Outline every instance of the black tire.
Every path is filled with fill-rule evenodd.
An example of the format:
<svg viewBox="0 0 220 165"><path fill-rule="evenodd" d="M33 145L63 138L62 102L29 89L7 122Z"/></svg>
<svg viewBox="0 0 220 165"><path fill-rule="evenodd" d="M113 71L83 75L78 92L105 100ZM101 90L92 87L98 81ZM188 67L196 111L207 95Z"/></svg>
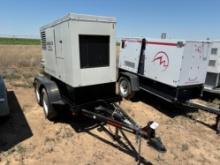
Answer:
<svg viewBox="0 0 220 165"><path fill-rule="evenodd" d="M218 134L220 134L220 116L217 117L217 122L216 129Z"/></svg>
<svg viewBox="0 0 220 165"><path fill-rule="evenodd" d="M44 105L42 103L42 93L40 92L38 87L37 86L37 82L35 86L34 87L35 92L34 90L35 94L35 97L37 102L40 106Z"/></svg>
<svg viewBox="0 0 220 165"><path fill-rule="evenodd" d="M43 108L45 116L47 119L52 121L53 120L57 117L57 112L52 105L49 99L47 91L44 89L42 91L42 100Z"/></svg>
<svg viewBox="0 0 220 165"><path fill-rule="evenodd" d="M126 99L130 99L134 97L135 92L133 91L132 90L131 83L129 79L125 77L120 77L119 82L119 92L120 96Z"/></svg>

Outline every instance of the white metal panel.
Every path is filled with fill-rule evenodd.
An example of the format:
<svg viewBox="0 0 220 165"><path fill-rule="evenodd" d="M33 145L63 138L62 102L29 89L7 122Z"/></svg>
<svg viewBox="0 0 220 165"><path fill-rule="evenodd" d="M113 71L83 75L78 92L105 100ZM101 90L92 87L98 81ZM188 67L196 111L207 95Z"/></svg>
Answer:
<svg viewBox="0 0 220 165"><path fill-rule="evenodd" d="M42 31L48 28L56 26L64 22L67 22L72 20L75 21L79 21L94 22L111 23L116 23L116 19L113 17L100 16L88 15L72 13L70 13L65 16L54 21L53 22L46 25L42 27L41 26L41 31Z"/></svg>
<svg viewBox="0 0 220 165"><path fill-rule="evenodd" d="M72 21L73 35L72 39L73 41L74 49L72 49L73 57L73 68L74 82L73 86L85 86L99 84L104 83L115 82L116 80L116 50L115 27L115 23L92 22L80 21L82 22L76 21ZM84 69L80 69L79 40L79 36L80 34L87 35L95 35L106 36L110 36L109 55L110 60L110 65L107 67L90 68Z"/></svg>
<svg viewBox="0 0 220 165"><path fill-rule="evenodd" d="M208 66L208 72L215 73L220 73L220 41L213 41L209 50L209 59L210 63L209 61L210 65ZM217 53L215 54L212 53L212 49L217 49ZM214 61L215 64L213 65L211 65Z"/></svg>
<svg viewBox="0 0 220 165"><path fill-rule="evenodd" d="M205 42L194 42L190 41L192 42L186 42L186 44L184 48L184 52L182 62L180 75L179 80L178 86L184 86L200 84L204 84L207 70L209 57L208 55L209 47L209 43Z"/></svg>
<svg viewBox="0 0 220 165"><path fill-rule="evenodd" d="M177 86L179 76L180 72L181 63L183 51L183 48L177 47L177 46L176 42L169 41L165 42L162 40L151 41L149 42L153 44L147 44L146 50L145 53L145 71L144 75L149 78L160 82L171 86Z"/></svg>
<svg viewBox="0 0 220 165"><path fill-rule="evenodd" d="M144 76L150 79L172 86L176 86L178 81L180 70L183 51L183 48L181 48L177 47L177 40L160 40L146 39L145 59L145 63ZM138 69L140 54L141 44L142 38L128 38L124 39L121 39L125 41L125 48L121 49L120 56L119 64L119 68L135 73L139 72L138 71ZM135 64L134 65L133 69L130 64L130 63L131 63Z"/></svg>
<svg viewBox="0 0 220 165"><path fill-rule="evenodd" d="M205 80L206 71L208 63L208 58L209 42L200 42L179 40L157 39L150 39L146 38L145 61L144 77L166 84L173 87L190 85L203 84ZM121 51L119 63L119 68L135 73L137 73L139 62L141 43L142 38L138 38L134 39L130 38L125 38L121 40L126 40L126 47L123 49ZM134 63L135 67L126 66L127 61Z"/></svg>
<svg viewBox="0 0 220 165"><path fill-rule="evenodd" d="M53 51L50 52L46 51L43 52L45 57L45 72L59 79L69 85L73 87L86 86L114 82L116 81L116 69L115 32L115 19L108 17L101 17L80 15L76 15L72 14L67 16L41 28L41 31L48 31L48 29L51 29L50 34L49 32L47 38L52 40L55 36L56 44L56 50L53 45ZM79 35L94 35L109 36L110 40L109 47L109 58L110 65L106 67L101 67L82 69L80 67L79 37Z"/></svg>
<svg viewBox="0 0 220 165"><path fill-rule="evenodd" d="M71 44L69 25L69 22L64 22L54 27L54 31L56 46L56 63L58 78L64 81L68 81L69 82L67 74L69 72L66 72L68 67L72 65L72 61L69 59L73 59L71 57L71 48L70 50Z"/></svg>
<svg viewBox="0 0 220 165"><path fill-rule="evenodd" d="M135 73L139 72L138 71L139 60L141 48L141 42L137 42L137 39L130 39L129 40L125 40L121 41L124 42L124 48L122 48L120 49L119 64L119 68Z"/></svg>
<svg viewBox="0 0 220 165"><path fill-rule="evenodd" d="M43 57L45 60L45 71L50 74L56 77L57 76L56 63L55 50L54 33L53 28L49 28L45 30L46 38L46 50L42 50L43 52Z"/></svg>

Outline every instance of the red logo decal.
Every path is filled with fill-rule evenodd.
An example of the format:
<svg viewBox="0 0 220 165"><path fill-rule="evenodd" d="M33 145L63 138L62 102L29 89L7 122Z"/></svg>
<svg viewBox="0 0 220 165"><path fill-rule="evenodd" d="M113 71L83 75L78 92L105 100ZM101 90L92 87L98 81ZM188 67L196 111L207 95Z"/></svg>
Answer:
<svg viewBox="0 0 220 165"><path fill-rule="evenodd" d="M165 52L161 51L157 53L154 57L154 58L152 62L160 61L159 62L160 66L164 68L165 71L169 66L169 58L167 54Z"/></svg>

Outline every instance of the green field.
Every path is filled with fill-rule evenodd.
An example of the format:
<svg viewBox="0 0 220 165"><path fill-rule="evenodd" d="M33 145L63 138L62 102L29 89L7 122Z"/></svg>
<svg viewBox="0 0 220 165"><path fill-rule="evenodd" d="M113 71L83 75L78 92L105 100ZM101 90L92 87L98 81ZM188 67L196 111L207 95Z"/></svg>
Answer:
<svg viewBox="0 0 220 165"><path fill-rule="evenodd" d="M0 45L40 45L41 42L40 39L31 39L15 38L1 38L0 36Z"/></svg>

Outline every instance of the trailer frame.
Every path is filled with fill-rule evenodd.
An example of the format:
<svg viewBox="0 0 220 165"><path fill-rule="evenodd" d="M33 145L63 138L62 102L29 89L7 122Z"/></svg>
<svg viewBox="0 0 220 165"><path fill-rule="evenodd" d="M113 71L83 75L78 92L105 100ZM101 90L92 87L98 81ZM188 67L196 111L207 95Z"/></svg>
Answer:
<svg viewBox="0 0 220 165"><path fill-rule="evenodd" d="M159 125L158 123L151 121L144 127L142 128L124 111L120 107L116 102L120 103L122 99L120 96L116 95L107 99L100 99L85 103L77 105L71 101L71 99L59 93L60 89L56 82L50 79L46 76L41 75L35 78L35 80L33 84L35 88L35 94L37 91L41 95L40 102L37 97L38 103L44 107L44 101L42 97L42 91L46 90L46 92L49 96L47 102L49 99L51 105L55 108L59 105L60 106L66 105L72 114L78 114L99 122L99 130L103 131L119 144L129 151L135 154L135 160L139 163L148 163L148 161L144 159L141 155L141 142L144 138L150 146L161 152L166 152L166 149L160 138L156 136L156 129ZM136 142L138 146L138 149L135 148L124 132L128 132L134 134L136 137ZM104 125L110 125L116 128L114 133L109 130ZM126 146L121 140L122 137L127 143ZM50 120L53 118L45 117Z"/></svg>
<svg viewBox="0 0 220 165"><path fill-rule="evenodd" d="M191 108L195 108L209 113L216 115L216 123L215 125L216 129L216 133L219 134L220 134L220 105L219 108L212 107L202 104L193 102L190 100L182 103L179 104L185 107Z"/></svg>
<svg viewBox="0 0 220 165"><path fill-rule="evenodd" d="M151 83L143 83L141 74L136 74L120 69L119 72L119 88L120 94L122 97L121 90L121 89L123 85L121 82L122 78L123 78L128 81L126 86L128 95L127 96L123 96L124 98L129 99L133 97L135 93L139 91L140 90L142 90L159 98L169 103L174 105L187 107L190 109L195 108L216 115L216 130L217 134L220 134L220 106L219 104L219 108L217 108L193 102L192 101L188 96L181 96L181 100L176 97L178 96L172 97L168 94L160 91L159 90L152 87L154 85L162 84L151 80ZM197 95L199 96L198 92L201 88L202 91L203 86L201 85L197 87L198 90L196 90L192 91L188 90L185 95L188 95L188 91L195 94L192 95ZM177 95L178 95L181 90L181 88L177 88ZM163 85L162 88L166 88ZM165 90L169 91L169 88ZM182 92L184 95L184 90Z"/></svg>

